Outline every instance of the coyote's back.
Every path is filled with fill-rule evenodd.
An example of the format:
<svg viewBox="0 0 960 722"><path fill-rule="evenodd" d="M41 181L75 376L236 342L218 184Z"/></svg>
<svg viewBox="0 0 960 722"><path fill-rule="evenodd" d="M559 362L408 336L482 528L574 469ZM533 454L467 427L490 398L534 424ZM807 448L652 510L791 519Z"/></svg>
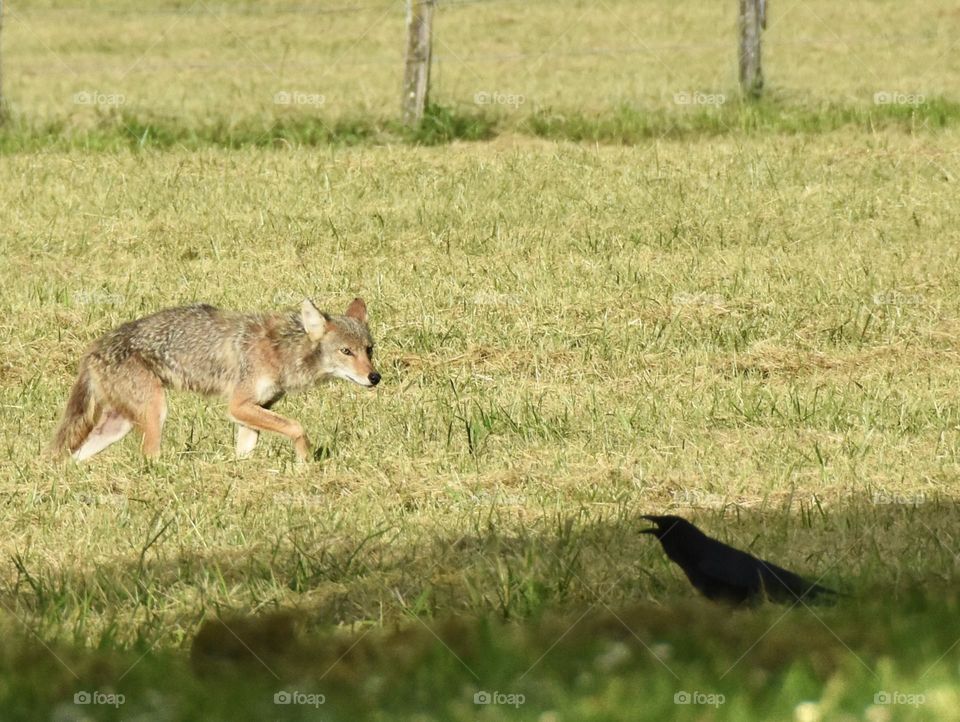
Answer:
<svg viewBox="0 0 960 722"><path fill-rule="evenodd" d="M248 328L267 319L262 316L230 314L207 304L168 309L121 325L97 341L89 354L95 365L103 369L122 369L131 358L137 358L167 386L207 394L218 394L235 384L243 365L242 356Z"/></svg>

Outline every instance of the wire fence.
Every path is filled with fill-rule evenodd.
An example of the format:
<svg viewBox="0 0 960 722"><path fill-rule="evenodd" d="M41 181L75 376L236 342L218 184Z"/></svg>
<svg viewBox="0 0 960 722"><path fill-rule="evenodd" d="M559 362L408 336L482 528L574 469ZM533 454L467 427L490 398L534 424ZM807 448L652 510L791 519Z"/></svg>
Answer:
<svg viewBox="0 0 960 722"><path fill-rule="evenodd" d="M187 114L259 112L282 104L284 111L373 112L382 115L406 113L417 123L428 101L487 106L507 113L521 106L600 109L627 102L667 102L676 105L718 105L743 89L877 102L917 103L930 96L948 94L960 78L954 45L960 37L960 16L939 0L920 0L933 13L893 7L880 14L873 3L786 2L768 8L765 0L726 0L722 3L609 2L585 3L542 0L402 0L349 4L266 3L245 5L203 3L144 9L125 4L75 7L45 7L0 1L0 102L25 115L65 115L88 106L104 109L99 99L122 99L127 107ZM411 58L410 16L425 5L435 10ZM420 109L402 108L410 93L420 98Z"/></svg>

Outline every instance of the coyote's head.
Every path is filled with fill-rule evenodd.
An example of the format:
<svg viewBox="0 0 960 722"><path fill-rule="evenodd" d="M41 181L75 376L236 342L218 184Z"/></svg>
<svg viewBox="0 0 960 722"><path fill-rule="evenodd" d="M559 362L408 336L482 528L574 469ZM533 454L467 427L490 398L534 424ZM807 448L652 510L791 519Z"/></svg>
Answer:
<svg viewBox="0 0 960 722"><path fill-rule="evenodd" d="M380 381L381 377L372 364L373 342L367 323L367 308L362 298L355 298L348 307L344 315L330 315L322 312L309 300L304 300L301 309L301 318L304 329L312 341L318 344L320 360L320 373L349 380L366 387L376 386Z"/></svg>

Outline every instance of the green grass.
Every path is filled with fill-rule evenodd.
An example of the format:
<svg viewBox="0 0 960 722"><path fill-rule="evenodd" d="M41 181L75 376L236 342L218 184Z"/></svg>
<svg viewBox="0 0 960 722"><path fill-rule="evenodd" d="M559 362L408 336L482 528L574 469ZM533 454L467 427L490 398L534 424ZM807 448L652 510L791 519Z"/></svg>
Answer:
<svg viewBox="0 0 960 722"><path fill-rule="evenodd" d="M398 121L378 122L369 118L341 119L330 122L314 117L275 119L254 118L237 121L219 120L194 127L175 117L144 117L123 113L101 115L93 127L77 129L60 120L37 125L24 118L11 117L0 129L0 153L33 152L46 149L116 152L120 150L167 149L192 150L208 147L235 149L246 147L267 148L399 144L437 145L458 140L486 140L497 134L497 120L478 114L467 115L442 106L431 106L419 127L407 127Z"/></svg>
<svg viewBox="0 0 960 722"><path fill-rule="evenodd" d="M266 148L400 144L434 145L460 141L488 140L500 135L520 134L556 140L633 144L653 139L770 134L818 134L844 129L872 132L898 130L917 134L960 125L960 104L937 97L917 106L891 105L866 106L793 106L775 101L730 103L718 109L683 110L626 106L602 112L539 110L517 122L487 112L440 105L431 106L418 128L406 128L398 121L361 118L328 120L321 117L249 118L193 126L176 117L142 117L131 113L102 114L93 127L73 128L61 120L37 125L24 118L11 118L0 131L0 153L28 152L45 149L113 152L122 149L170 149L193 150L205 147L239 148L248 147Z"/></svg>
<svg viewBox="0 0 960 722"><path fill-rule="evenodd" d="M408 132L396 123L396 16L334 16L323 33L284 3L163 6L142 15L122 2L75 9L72 24L41 2L14 7L4 28L5 84L13 113L0 133L3 258L0 270L0 602L0 702L5 718L346 719L957 719L960 420L960 226L956 77L949 12L933 4L923 13L891 3L855 3L862 36L894 40L834 47L844 11L834 3L805 3L768 31L768 97L757 104L736 101L720 5L616 3L601 18L578 3L441 6L435 102L423 127ZM249 460L232 458L232 431L221 402L171 393L160 460L142 461L133 435L84 466L55 466L42 457L84 349L108 328L161 307L201 300L235 309L288 308L307 296L338 312L357 294L368 301L383 382L373 393L338 382L284 400L277 410L299 420L325 452L324 460L298 467L286 441L267 437ZM689 517L710 533L845 592L833 607L728 611L702 600L641 528L640 514L669 511ZM648 57L625 68L625 48L638 45L638 26L648 42L698 38L697 48L673 55L669 72ZM79 108L68 99L85 89L125 95L122 108ZM321 109L277 108L274 92L327 92ZM519 108L479 106L470 100L479 90L525 95ZM272 704L284 689L326 695L322 707ZM481 689L525 697L520 707L472 704ZM76 692L124 694L124 705L74 705ZM720 106L682 105L673 96L696 91L729 96ZM873 92L922 93L918 104L877 105ZM719 707L673 703L683 691L724 696ZM920 705L875 703L883 692L923 696ZM284 61L282 72L242 64L251 54ZM338 59L341 70L316 77L308 68ZM816 49L792 44L791 36L834 41ZM519 47L531 58L480 63Z"/></svg>
<svg viewBox="0 0 960 722"><path fill-rule="evenodd" d="M957 694L953 659L940 659L947 639L958 635L956 593L944 590L936 603L920 595L902 601L895 612L882 601L853 602L846 611L768 608L733 614L714 605L685 600L666 607L646 604L612 610L602 607L573 615L550 615L521 627L500 622L449 619L386 629L369 628L303 638L296 615L264 615L254 622L229 618L206 627L189 660L166 652L141 657L144 651L103 654L95 661L70 649L55 648L61 662L34 642L6 650L0 668L15 681L3 696L7 714L21 716L91 710L102 720L169 714L211 719L317 719L523 719L705 719L955 719ZM49 694L52 687L113 696L120 704L81 708ZM285 692L315 696L299 705L275 706L274 694ZM474 705L475 693L500 693L501 705ZM676 704L675 695L697 695L698 704ZM885 693L901 703L891 706L876 697ZM22 668L34 669L36 677L24 676Z"/></svg>

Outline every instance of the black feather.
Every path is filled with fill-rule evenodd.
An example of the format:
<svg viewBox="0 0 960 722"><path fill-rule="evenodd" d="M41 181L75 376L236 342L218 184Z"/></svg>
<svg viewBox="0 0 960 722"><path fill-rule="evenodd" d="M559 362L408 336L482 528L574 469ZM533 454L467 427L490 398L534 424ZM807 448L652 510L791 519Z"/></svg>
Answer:
<svg viewBox="0 0 960 722"><path fill-rule="evenodd" d="M790 571L709 537L688 521L676 516L661 516L645 515L642 517L654 523L656 527L641 531L657 537L668 557L682 569L692 585L709 599L739 604L755 602L765 597L780 603L830 602L839 594L828 588L809 581Z"/></svg>

